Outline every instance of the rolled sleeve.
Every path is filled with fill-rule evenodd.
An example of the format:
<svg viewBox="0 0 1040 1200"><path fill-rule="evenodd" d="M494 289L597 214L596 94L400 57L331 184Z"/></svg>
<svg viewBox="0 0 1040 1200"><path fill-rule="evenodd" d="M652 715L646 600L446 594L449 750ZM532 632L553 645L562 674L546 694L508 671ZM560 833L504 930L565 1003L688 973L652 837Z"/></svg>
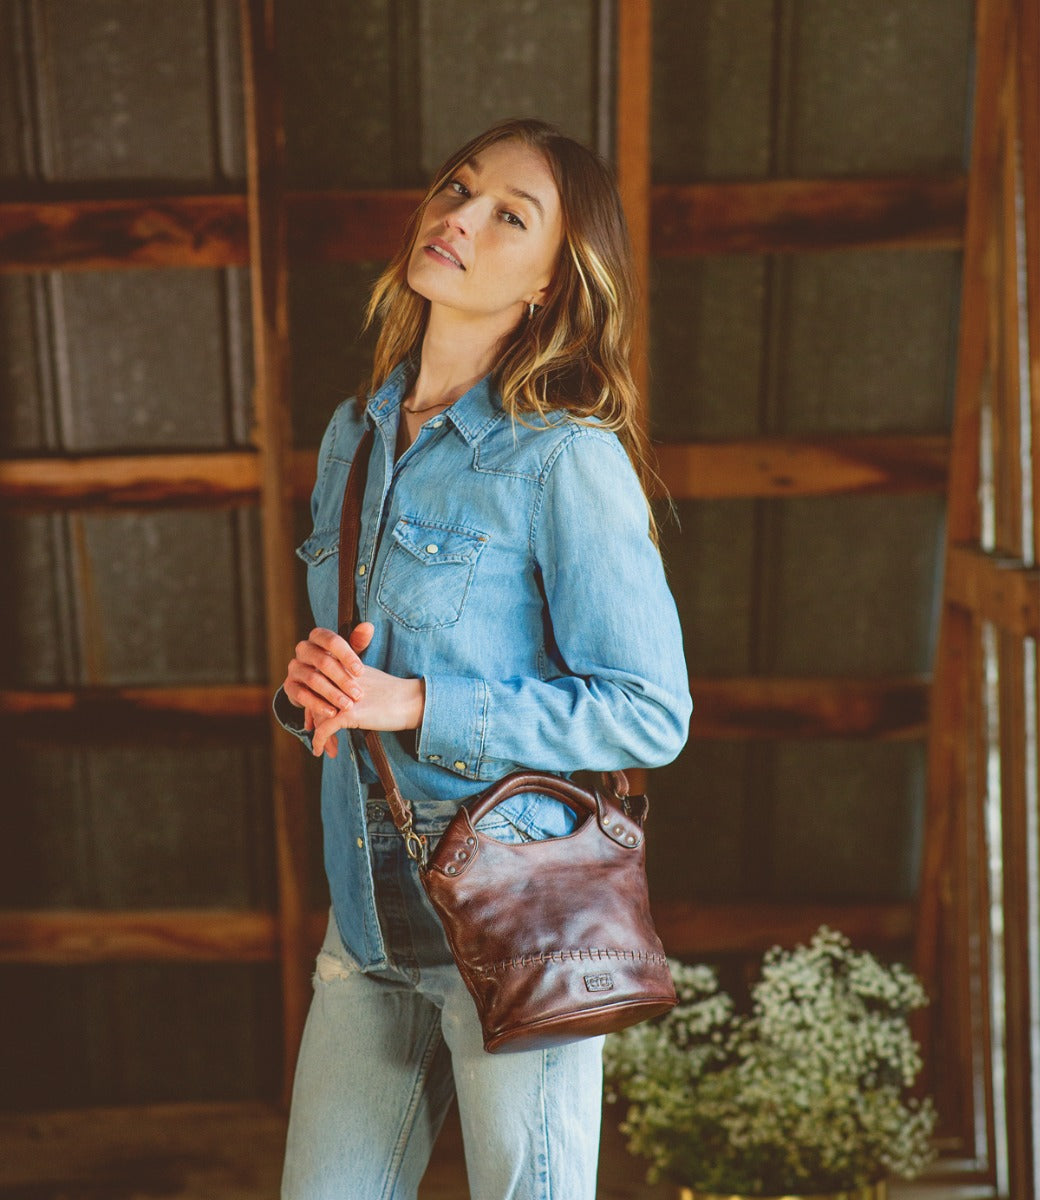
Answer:
<svg viewBox="0 0 1040 1200"><path fill-rule="evenodd" d="M272 708L275 716L281 726L300 740L308 749L312 749L312 733L304 728L304 709L293 704L282 688L279 688L273 697Z"/></svg>

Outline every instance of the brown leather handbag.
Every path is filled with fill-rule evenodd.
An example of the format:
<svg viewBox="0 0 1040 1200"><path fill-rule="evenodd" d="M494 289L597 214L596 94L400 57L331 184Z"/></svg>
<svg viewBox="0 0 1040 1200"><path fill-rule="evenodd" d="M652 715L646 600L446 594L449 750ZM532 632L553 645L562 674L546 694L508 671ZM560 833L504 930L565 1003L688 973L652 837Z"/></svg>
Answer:
<svg viewBox="0 0 1040 1200"><path fill-rule="evenodd" d="M673 980L650 914L645 868L644 821L649 807L645 796L631 797L623 772L610 772L591 790L561 776L531 771L515 772L464 802L433 850L414 828L411 805L401 794L378 733L365 731L366 744L380 778L391 814L419 871L420 879L444 926L455 961L477 1007L488 1052L540 1048L619 1029L667 1011L677 1003ZM476 825L498 805L518 793L539 793L568 805L581 821L570 835L509 845L483 834ZM367 430L356 453L346 488L340 529L339 608L341 632L353 624L354 581L364 481L373 436Z"/></svg>

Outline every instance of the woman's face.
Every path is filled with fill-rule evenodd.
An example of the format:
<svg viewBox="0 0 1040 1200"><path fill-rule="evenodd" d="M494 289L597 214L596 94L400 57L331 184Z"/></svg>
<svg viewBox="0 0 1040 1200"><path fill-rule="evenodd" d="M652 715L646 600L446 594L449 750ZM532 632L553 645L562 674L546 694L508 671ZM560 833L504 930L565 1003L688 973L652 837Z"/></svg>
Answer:
<svg viewBox="0 0 1040 1200"><path fill-rule="evenodd" d="M551 279L562 241L562 216L558 191L545 158L537 151L515 140L492 144L460 167L429 201L409 260L407 277L410 288L433 303L478 317L503 317L510 324L520 320L528 303L540 303Z"/></svg>

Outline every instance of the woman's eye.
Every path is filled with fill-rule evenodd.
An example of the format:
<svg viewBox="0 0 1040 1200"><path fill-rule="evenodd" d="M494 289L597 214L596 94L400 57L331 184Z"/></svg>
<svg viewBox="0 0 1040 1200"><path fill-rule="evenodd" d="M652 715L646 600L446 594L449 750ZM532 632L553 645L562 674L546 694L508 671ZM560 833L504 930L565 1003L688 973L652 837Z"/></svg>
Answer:
<svg viewBox="0 0 1040 1200"><path fill-rule="evenodd" d="M526 229L526 226L519 216L507 210L503 212L503 219L509 224L520 229Z"/></svg>
<svg viewBox="0 0 1040 1200"><path fill-rule="evenodd" d="M465 197L469 197L469 192L465 185L458 179L451 179L447 185L449 189L453 191L458 195Z"/></svg>

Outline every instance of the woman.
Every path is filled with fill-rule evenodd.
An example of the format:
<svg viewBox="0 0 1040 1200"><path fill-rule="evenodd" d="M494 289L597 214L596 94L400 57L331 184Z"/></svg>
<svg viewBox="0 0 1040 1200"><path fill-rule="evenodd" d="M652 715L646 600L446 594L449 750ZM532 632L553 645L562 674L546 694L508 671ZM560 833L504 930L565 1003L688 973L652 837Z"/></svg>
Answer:
<svg viewBox="0 0 1040 1200"><path fill-rule="evenodd" d="M390 816L357 728L380 730L397 780L416 811L416 827L434 841L463 800L519 766L561 772L661 765L675 757L685 740L690 704L677 615L665 581L643 486L644 448L627 360L632 312L630 253L618 196L607 170L591 152L539 121L510 121L471 141L448 160L409 225L402 249L375 286L367 319L382 321L368 400L341 404L324 436L312 504L314 531L301 548L317 628L297 646L275 712L323 761L322 811L332 911L295 1079L283 1189L288 1199L414 1197L451 1096L458 1096L471 1194L477 1200L592 1199L595 1189L601 1086L599 1037L550 1050L491 1055L483 1051L477 1014ZM355 583L358 622L345 638L336 633L339 520L347 473L366 425L376 435L367 473ZM481 828L496 838L515 841L567 833L575 820L568 808L528 794L497 808Z"/></svg>

